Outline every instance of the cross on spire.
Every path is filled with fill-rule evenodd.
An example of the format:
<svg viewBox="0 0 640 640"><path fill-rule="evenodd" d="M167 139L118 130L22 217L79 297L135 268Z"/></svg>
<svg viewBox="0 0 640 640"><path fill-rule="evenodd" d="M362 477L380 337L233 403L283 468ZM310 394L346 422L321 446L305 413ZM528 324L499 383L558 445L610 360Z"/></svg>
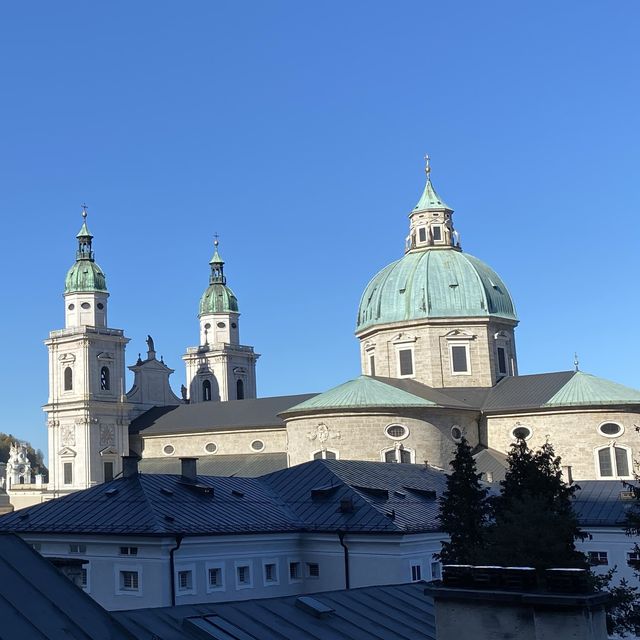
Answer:
<svg viewBox="0 0 640 640"><path fill-rule="evenodd" d="M219 244L219 234L216 232L213 237L214 237L214 245L216 248Z"/></svg>
<svg viewBox="0 0 640 640"><path fill-rule="evenodd" d="M424 157L425 163L425 172L429 178L431 170L430 160L430 156L426 153Z"/></svg>
<svg viewBox="0 0 640 640"><path fill-rule="evenodd" d="M86 204L84 203L81 205L82 209L82 217L86 219L87 215L87 210L88 208Z"/></svg>

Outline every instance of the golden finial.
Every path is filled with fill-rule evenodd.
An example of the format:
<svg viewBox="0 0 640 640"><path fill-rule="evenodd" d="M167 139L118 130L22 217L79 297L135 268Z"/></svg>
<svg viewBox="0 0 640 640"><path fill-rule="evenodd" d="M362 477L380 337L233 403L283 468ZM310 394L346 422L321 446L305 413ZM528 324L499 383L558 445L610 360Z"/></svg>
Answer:
<svg viewBox="0 0 640 640"><path fill-rule="evenodd" d="M425 163L425 172L428 178L429 177L430 177L431 168L430 161L430 157L427 153L424 157Z"/></svg>

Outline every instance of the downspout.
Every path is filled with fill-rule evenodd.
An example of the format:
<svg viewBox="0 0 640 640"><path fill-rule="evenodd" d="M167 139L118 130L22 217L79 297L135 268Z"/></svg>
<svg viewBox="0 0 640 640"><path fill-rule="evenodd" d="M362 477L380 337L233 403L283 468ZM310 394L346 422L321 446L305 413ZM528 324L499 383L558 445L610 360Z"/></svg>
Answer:
<svg viewBox="0 0 640 640"><path fill-rule="evenodd" d="M349 550L347 546L344 542L345 532L343 531L338 531L339 541L344 550L344 565L345 585L345 589L348 590L350 589L350 583L349 560Z"/></svg>
<svg viewBox="0 0 640 640"><path fill-rule="evenodd" d="M175 535L176 546L170 550L170 576L171 598L171 606L176 606L175 579L174 572L175 574L174 554L180 547L185 534L180 533Z"/></svg>

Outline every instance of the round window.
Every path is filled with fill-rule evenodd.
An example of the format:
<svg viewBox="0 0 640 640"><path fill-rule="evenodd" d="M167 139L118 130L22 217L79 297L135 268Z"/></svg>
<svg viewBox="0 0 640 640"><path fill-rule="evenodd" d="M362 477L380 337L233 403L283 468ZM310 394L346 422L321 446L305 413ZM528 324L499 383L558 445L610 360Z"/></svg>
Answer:
<svg viewBox="0 0 640 640"><path fill-rule="evenodd" d="M72 303L68 305L68 310L70 310L70 311L75 309L75 305Z"/></svg>
<svg viewBox="0 0 640 640"><path fill-rule="evenodd" d="M406 438L409 434L408 428L402 425L398 424L393 424L386 427L385 432L389 438L398 440Z"/></svg>
<svg viewBox="0 0 640 640"><path fill-rule="evenodd" d="M611 422L602 423L598 428L599 433L604 436L609 437L616 437L622 434L624 430L622 426L616 423Z"/></svg>
<svg viewBox="0 0 640 640"><path fill-rule="evenodd" d="M175 451L174 445L168 444L163 447L163 451L165 455L172 455Z"/></svg>
<svg viewBox="0 0 640 640"><path fill-rule="evenodd" d="M231 327L234 329L238 328L237 327L237 325L234 321L232 324L231 322Z"/></svg>
<svg viewBox="0 0 640 640"><path fill-rule="evenodd" d="M210 323L206 323L204 326L204 328L208 330L209 329L211 328L211 324Z"/></svg>
<svg viewBox="0 0 640 640"><path fill-rule="evenodd" d="M215 453L217 450L217 446L214 442L210 442L205 445L205 451L208 453Z"/></svg>
<svg viewBox="0 0 640 640"><path fill-rule="evenodd" d="M255 451L262 451L265 447L264 442L260 440L254 440L251 444L251 448Z"/></svg>
<svg viewBox="0 0 640 640"><path fill-rule="evenodd" d="M518 425L512 430L511 434L514 439L519 440L528 440L532 435L532 431L528 426Z"/></svg>
<svg viewBox="0 0 640 640"><path fill-rule="evenodd" d="M90 304L88 302L84 302L81 304L81 308L84 309L88 309L90 308Z"/></svg>
<svg viewBox="0 0 640 640"><path fill-rule="evenodd" d="M104 307L103 303L97 303L97 308L100 310L104 309Z"/></svg>
<svg viewBox="0 0 640 640"><path fill-rule="evenodd" d="M218 322L217 325L218 328L225 328L225 326L226 326L224 322Z"/></svg>
<svg viewBox="0 0 640 640"><path fill-rule="evenodd" d="M454 441L459 442L461 441L463 436L463 432L461 428L457 425L454 425L451 429L451 436Z"/></svg>

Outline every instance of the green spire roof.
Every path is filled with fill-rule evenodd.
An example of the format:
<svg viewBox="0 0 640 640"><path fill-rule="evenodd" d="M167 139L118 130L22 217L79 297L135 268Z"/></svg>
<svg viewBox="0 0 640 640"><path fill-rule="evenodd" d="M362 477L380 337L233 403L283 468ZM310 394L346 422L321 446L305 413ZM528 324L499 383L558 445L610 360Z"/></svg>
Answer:
<svg viewBox="0 0 640 640"><path fill-rule="evenodd" d="M83 222L80 230L76 236L76 238L80 239L81 238L93 238L93 237L88 228L86 222L86 218Z"/></svg>
<svg viewBox="0 0 640 640"><path fill-rule="evenodd" d="M234 312L239 312L237 299L232 290L226 286L226 279L223 268L224 263L218 251L218 242L217 238L214 242L215 249L214 254L209 262L211 269L209 281L209 286L202 295L199 307L199 316L210 314Z"/></svg>
<svg viewBox="0 0 640 640"><path fill-rule="evenodd" d="M605 379L581 372L576 372L568 382L543 405L547 407L560 406L593 405L629 404L640 404L640 391Z"/></svg>
<svg viewBox="0 0 640 640"><path fill-rule="evenodd" d="M93 237L88 228L86 221L87 214L86 205L83 205L82 210L83 223L80 230L76 236L78 243L78 248L76 252L76 262L69 270L66 276L65 283L65 293L69 293L93 291L107 291L105 275L101 269L94 261L94 254L92 248L92 241Z"/></svg>
<svg viewBox="0 0 640 640"><path fill-rule="evenodd" d="M224 262L221 257L219 253L217 247L217 243L216 245L214 253L214 254L209 263L210 265L215 264L224 264Z"/></svg>
<svg viewBox="0 0 640 640"><path fill-rule="evenodd" d="M412 211L428 210L427 209L435 208L452 210L439 196L436 192L432 184L429 172L427 172L427 180L421 197L417 204Z"/></svg>
<svg viewBox="0 0 640 640"><path fill-rule="evenodd" d="M355 379L342 384L288 409L285 413L318 410L378 407L430 407L437 406L435 403L399 389L367 376L362 375Z"/></svg>

